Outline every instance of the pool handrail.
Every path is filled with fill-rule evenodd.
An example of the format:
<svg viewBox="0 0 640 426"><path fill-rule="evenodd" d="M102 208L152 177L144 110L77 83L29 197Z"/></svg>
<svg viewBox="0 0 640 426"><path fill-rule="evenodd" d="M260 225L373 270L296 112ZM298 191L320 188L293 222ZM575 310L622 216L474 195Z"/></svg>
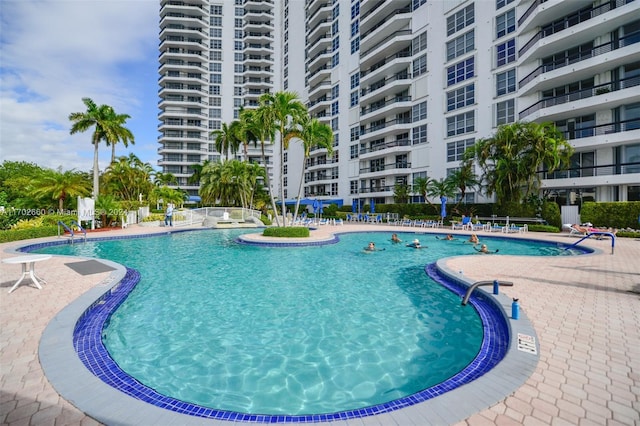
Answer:
<svg viewBox="0 0 640 426"><path fill-rule="evenodd" d="M478 281L472 284L467 290L462 300L461 304L464 306L467 304L472 292L479 286L494 285L494 294L498 294L497 289L500 285L507 286L514 286L513 282L506 281L492 280L487 280L483 281Z"/></svg>
<svg viewBox="0 0 640 426"><path fill-rule="evenodd" d="M572 244L565 248L565 251L575 247L581 242L584 240L589 238L594 235L603 235L611 237L612 244L611 245L611 255L615 254L614 253L615 243L615 239L616 237L614 233L606 231L594 231L588 233L579 240L573 244Z"/></svg>
<svg viewBox="0 0 640 426"><path fill-rule="evenodd" d="M63 221L59 220L57 223L58 227L58 237L62 236L61 235L60 230L61 225L65 231L69 233L69 239L72 245L74 241L75 233L72 227L65 224ZM71 224L77 226L79 231L83 232L83 239L85 243L87 234L86 230L76 221L72 219Z"/></svg>

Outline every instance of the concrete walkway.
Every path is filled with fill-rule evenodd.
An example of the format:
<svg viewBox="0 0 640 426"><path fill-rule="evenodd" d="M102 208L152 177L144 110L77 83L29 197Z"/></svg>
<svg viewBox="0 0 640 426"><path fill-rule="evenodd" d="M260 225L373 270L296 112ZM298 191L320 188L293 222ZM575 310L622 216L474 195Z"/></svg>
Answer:
<svg viewBox="0 0 640 426"><path fill-rule="evenodd" d="M468 256L448 259L447 268L461 271L472 280L496 279L513 281L515 286L501 290L509 296L519 298L521 306L535 327L540 342L540 361L535 372L518 391L498 403L460 423L471 425L563 424L598 425L640 425L640 240L619 238L616 242L616 253L611 255L611 240L587 241L583 244L599 249L598 254L575 257ZM89 289L108 279L109 272L83 276L64 265L70 258L55 256L51 260L36 264L38 274L49 282L41 291L30 285L22 285L9 295L7 291L20 275L20 265L0 264L0 423L10 425L90 425L98 423L59 396L43 374L38 358L38 346L41 334L49 321L65 306ZM332 232L376 230L390 232L429 232L433 230L375 225L348 224L343 226L323 226L312 233L314 239L327 239ZM157 232L168 232L166 228L133 227L96 234L97 237ZM564 234L530 234L514 236L564 242L576 240ZM15 256L15 248L29 243L23 242L0 244L0 259ZM348 424L384 424L374 417L367 417ZM441 233L461 231L434 230Z"/></svg>

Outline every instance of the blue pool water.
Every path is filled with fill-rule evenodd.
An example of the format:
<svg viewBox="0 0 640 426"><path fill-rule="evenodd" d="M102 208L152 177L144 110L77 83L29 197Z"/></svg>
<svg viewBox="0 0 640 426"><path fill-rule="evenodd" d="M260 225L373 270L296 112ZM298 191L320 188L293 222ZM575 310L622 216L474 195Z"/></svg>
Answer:
<svg viewBox="0 0 640 426"><path fill-rule="evenodd" d="M108 241L46 248L49 253L107 258L139 270L143 278L123 305L114 313L102 336L113 359L130 375L164 395L208 407L245 413L290 414L328 413L366 407L401 398L446 380L467 366L477 354L482 341L482 325L475 310L461 307L458 297L427 277L423 266L442 257L476 252L462 240L440 241L433 235L418 236L427 249L416 250L392 244L387 233L358 233L341 235L339 244L316 247L270 248L237 245L235 238L243 232L230 230L191 232L151 238ZM561 254L561 248L521 241L496 239L487 241L491 249L510 254L545 255ZM366 253L361 249L371 240L384 252ZM400 234L401 239L412 240L413 234Z"/></svg>

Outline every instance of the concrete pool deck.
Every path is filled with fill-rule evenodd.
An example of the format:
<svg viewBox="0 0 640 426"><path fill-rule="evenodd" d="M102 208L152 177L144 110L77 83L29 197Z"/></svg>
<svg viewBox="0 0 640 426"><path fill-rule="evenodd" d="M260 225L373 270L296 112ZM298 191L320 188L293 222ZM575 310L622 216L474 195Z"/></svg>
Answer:
<svg viewBox="0 0 640 426"><path fill-rule="evenodd" d="M496 279L515 282L514 287L506 287L500 292L520 299L521 308L535 327L540 346L540 357L535 371L517 391L500 401L458 423L472 425L495 424L640 424L640 240L617 238L616 253L611 255L611 240L588 240L581 244L600 250L596 254L577 257L468 256L449 259L445 263L450 270L461 271L472 281ZM59 311L79 296L108 279L110 272L82 275L65 265L70 258L55 256L51 260L37 264L37 273L49 282L41 291L30 285L22 285L9 295L7 291L22 273L19 265L0 264L0 383L2 398L0 402L0 422L10 425L26 424L87 425L98 423L58 395L43 373L38 357L38 345L44 328ZM311 234L316 241L331 238L331 232L367 231L465 233L446 229L437 230L379 225L346 224L342 226L322 226ZM166 233L168 229L133 226L126 229L94 234L97 237L157 233ZM509 236L563 242L578 241L563 234L528 233ZM352 425L389 424L389 417L382 415L334 423ZM0 259L15 256L14 249L30 242L0 243ZM407 418L398 424L424 424L424 418ZM211 424L208 420L200 419L201 424Z"/></svg>

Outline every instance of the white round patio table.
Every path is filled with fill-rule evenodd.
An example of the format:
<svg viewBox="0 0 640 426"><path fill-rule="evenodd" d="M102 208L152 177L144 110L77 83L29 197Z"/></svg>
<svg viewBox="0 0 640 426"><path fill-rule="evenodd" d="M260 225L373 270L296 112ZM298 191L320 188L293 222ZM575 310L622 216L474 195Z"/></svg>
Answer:
<svg viewBox="0 0 640 426"><path fill-rule="evenodd" d="M39 290L43 288L39 283L46 284L45 280L35 274L35 263L41 261L47 260L52 258L52 255L44 254L37 254L33 255L18 256L1 260L3 263L10 264L22 264L22 274L19 280L12 286L8 292L9 293L13 292L26 277L29 277Z"/></svg>

